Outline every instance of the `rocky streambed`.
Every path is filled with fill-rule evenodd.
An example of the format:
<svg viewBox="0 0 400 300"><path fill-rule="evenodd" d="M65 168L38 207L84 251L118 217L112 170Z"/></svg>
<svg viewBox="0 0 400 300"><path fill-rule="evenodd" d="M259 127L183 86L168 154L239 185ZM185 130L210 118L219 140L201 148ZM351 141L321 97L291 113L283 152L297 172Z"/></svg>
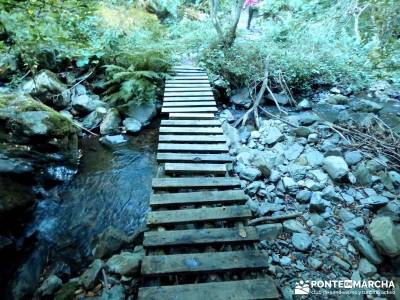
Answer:
<svg viewBox="0 0 400 300"><path fill-rule="evenodd" d="M320 280L394 280L399 295L400 256L400 171L392 168L384 154L376 157L350 146L326 121L341 125L355 123L359 126L370 126L371 120L378 116L398 132L400 122L400 103L395 92L372 86L369 97L363 98L348 95L336 88L300 102L296 110L289 110L289 115L280 115L281 120L263 116L259 129L249 126L235 128L229 123L233 123L244 113L236 108L247 104L246 96L234 96L235 107L227 107L219 116L224 122L224 130L229 136L231 154L235 156L233 170L242 180L243 186L249 197L248 204L260 219L254 223L261 235L261 247L268 253L270 265L268 272L275 278L284 299L293 299L296 283ZM278 115L275 107L267 107L268 111ZM319 299L330 296L319 294L310 297ZM352 295L362 300L364 295ZM380 297L378 292L369 297ZM335 295L346 300L346 295Z"/></svg>

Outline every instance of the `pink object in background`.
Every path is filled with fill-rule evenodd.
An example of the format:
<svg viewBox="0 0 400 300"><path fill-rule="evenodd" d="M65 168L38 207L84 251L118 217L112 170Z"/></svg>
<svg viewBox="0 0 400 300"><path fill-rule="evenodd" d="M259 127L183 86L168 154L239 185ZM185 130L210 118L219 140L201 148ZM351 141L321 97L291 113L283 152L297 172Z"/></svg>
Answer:
<svg viewBox="0 0 400 300"><path fill-rule="evenodd" d="M260 0L245 0L245 3L244 3L246 7L249 6L251 6L252 7L257 5L259 1Z"/></svg>

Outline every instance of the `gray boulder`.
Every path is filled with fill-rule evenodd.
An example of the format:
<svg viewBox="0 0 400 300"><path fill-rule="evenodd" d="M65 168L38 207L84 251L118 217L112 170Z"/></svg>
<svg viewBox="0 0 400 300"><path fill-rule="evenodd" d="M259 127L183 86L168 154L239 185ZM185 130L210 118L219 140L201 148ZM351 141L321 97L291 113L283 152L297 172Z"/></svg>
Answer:
<svg viewBox="0 0 400 300"><path fill-rule="evenodd" d="M310 100L304 99L298 103L297 106L300 110L310 110L312 107Z"/></svg>
<svg viewBox="0 0 400 300"><path fill-rule="evenodd" d="M360 234L354 233L352 233L353 237L354 244L357 249L371 262L376 265L380 264L384 261L383 260L381 256L374 247L370 241L366 236Z"/></svg>
<svg viewBox="0 0 400 300"><path fill-rule="evenodd" d="M108 257L113 254L120 250L123 246L131 242L132 238L127 235L122 231L116 228L112 227L108 227L107 229L96 238L95 245L93 249L92 253L94 257L101 258Z"/></svg>
<svg viewBox="0 0 400 300"><path fill-rule="evenodd" d="M312 240L309 234L305 233L294 233L292 237L292 243L295 248L300 251L306 251L310 249L312 242Z"/></svg>
<svg viewBox="0 0 400 300"><path fill-rule="evenodd" d="M50 296L54 294L60 287L62 284L62 280L58 277L55 275L50 275L42 284L38 290L38 293L42 296Z"/></svg>
<svg viewBox="0 0 400 300"><path fill-rule="evenodd" d="M123 114L127 117L135 119L139 121L142 125L143 126L147 126L151 121L157 114L157 110L156 105L154 102L144 102L130 101L127 105L123 106L122 111Z"/></svg>
<svg viewBox="0 0 400 300"><path fill-rule="evenodd" d="M338 181L342 180L348 173L350 171L346 162L342 157L334 156L327 156L323 161L323 168L330 176L333 180Z"/></svg>
<svg viewBox="0 0 400 300"><path fill-rule="evenodd" d="M241 164L237 169L239 176L240 177L244 179L249 181L253 181L260 177L261 175L261 171L258 169L253 167L247 166Z"/></svg>
<svg viewBox="0 0 400 300"><path fill-rule="evenodd" d="M309 206L310 212L312 212L323 213L328 205L327 206L328 202L322 198L321 193L322 192L313 192L310 201Z"/></svg>
<svg viewBox="0 0 400 300"><path fill-rule="evenodd" d="M85 289L90 289L94 287L97 282L98 279L102 269L103 269L104 265L103 261L99 259L97 259L93 261L93 262L85 271L80 277L80 281L82 285Z"/></svg>
<svg viewBox="0 0 400 300"><path fill-rule="evenodd" d="M354 165L361 161L363 157L362 153L359 151L348 151L350 152L346 152L344 157L346 162L350 165Z"/></svg>
<svg viewBox="0 0 400 300"><path fill-rule="evenodd" d="M391 218L383 216L383 217L379 216L373 219L369 227L369 231L372 238L374 242L381 251L386 255L392 257L396 257L400 255L400 226L394 224Z"/></svg>
<svg viewBox="0 0 400 300"><path fill-rule="evenodd" d="M307 231L306 229L299 221L295 220L287 220L283 222L283 228L285 232L292 233L307 233Z"/></svg>
<svg viewBox="0 0 400 300"><path fill-rule="evenodd" d="M374 209L381 207L385 205L389 202L389 199L387 197L380 195L372 195L368 197L360 200L361 204L369 208Z"/></svg>
<svg viewBox="0 0 400 300"><path fill-rule="evenodd" d="M293 145L289 146L287 150L284 153L285 156L287 160L291 161L297 159L303 151L304 150L304 146L303 146L298 143L294 143Z"/></svg>
<svg viewBox="0 0 400 300"><path fill-rule="evenodd" d="M96 109L84 118L81 125L87 129L92 130L98 127L107 113L107 109L103 107L97 107Z"/></svg>
<svg viewBox="0 0 400 300"><path fill-rule="evenodd" d="M227 122L231 123L235 121L235 118L232 113L229 109L224 109L220 114L220 116L219 116L222 120L226 120Z"/></svg>
<svg viewBox="0 0 400 300"><path fill-rule="evenodd" d="M139 270L140 265L142 258L142 253L121 252L121 253L113 256L107 261L106 266L110 272L119 274L125 276L131 276L137 274Z"/></svg>
<svg viewBox="0 0 400 300"><path fill-rule="evenodd" d="M312 192L307 190L300 190L296 195L296 200L301 203L305 203L309 202L312 194Z"/></svg>
<svg viewBox="0 0 400 300"><path fill-rule="evenodd" d="M100 125L100 133L103 135L119 133L119 126L121 122L121 119L119 113L116 109L110 109L106 114L103 120Z"/></svg>
<svg viewBox="0 0 400 300"><path fill-rule="evenodd" d="M118 285L113 286L111 289L103 288L101 295L102 296L88 298L88 299L99 300L125 300L126 298L126 293L125 289L123 285L118 284Z"/></svg>
<svg viewBox="0 0 400 300"><path fill-rule="evenodd" d="M107 135L102 137L98 140L103 144L109 146L119 145L127 143L129 141L122 135Z"/></svg>
<svg viewBox="0 0 400 300"><path fill-rule="evenodd" d="M125 126L127 132L131 133L135 133L140 131L142 129L142 125L141 122L133 118L127 118L123 121L123 125Z"/></svg>
<svg viewBox="0 0 400 300"><path fill-rule="evenodd" d="M81 95L79 95L72 97L72 108L77 112L82 115L86 115L91 112L95 110L99 107L107 107L108 105L104 102L97 99L99 97L95 96L96 97L85 94Z"/></svg>
<svg viewBox="0 0 400 300"><path fill-rule="evenodd" d="M290 104L290 99L287 95L283 94L274 94L273 96L270 94L269 94L264 98L270 102L274 102L274 97L276 101L279 104L284 106Z"/></svg>
<svg viewBox="0 0 400 300"><path fill-rule="evenodd" d="M320 120L320 119L316 114L309 112L305 112L303 113L302 113L297 116L297 120L299 124L303 126L307 126L311 125L316 122Z"/></svg>
<svg viewBox="0 0 400 300"><path fill-rule="evenodd" d="M352 109L356 111L371 113L375 113L379 111L383 108L383 106L377 103L370 100L364 99L363 99L354 103L354 105Z"/></svg>
<svg viewBox="0 0 400 300"><path fill-rule="evenodd" d="M322 165L324 159L324 155L319 151L312 148L311 149L307 149L304 154L305 154L305 157L309 166L314 167L321 165Z"/></svg>
<svg viewBox="0 0 400 300"><path fill-rule="evenodd" d="M282 179L282 183L285 190L287 192L291 194L296 193L299 188L299 185L292 179L294 178L288 177L283 177Z"/></svg>
<svg viewBox="0 0 400 300"><path fill-rule="evenodd" d="M377 268L366 259L365 258L361 258L359 264L358 269L360 273L368 277L373 275L376 274L377 270Z"/></svg>
<svg viewBox="0 0 400 300"><path fill-rule="evenodd" d="M371 186L372 182L372 176L369 170L365 165L364 163L360 163L353 167L353 171L352 172L356 179L356 183L363 186Z"/></svg>
<svg viewBox="0 0 400 300"><path fill-rule="evenodd" d="M234 91L232 96L230 98L230 102L238 106L249 108L252 102L249 91L247 88L241 88L243 89L236 90Z"/></svg>
<svg viewBox="0 0 400 300"><path fill-rule="evenodd" d="M264 131L262 136L260 140L261 143L264 144L272 145L284 139L284 137L280 130L276 127L273 126L269 127Z"/></svg>
<svg viewBox="0 0 400 300"><path fill-rule="evenodd" d="M328 99L328 103L335 104L342 104L340 105L348 104L349 102L349 98L346 96L340 94L336 94L334 95L330 95Z"/></svg>

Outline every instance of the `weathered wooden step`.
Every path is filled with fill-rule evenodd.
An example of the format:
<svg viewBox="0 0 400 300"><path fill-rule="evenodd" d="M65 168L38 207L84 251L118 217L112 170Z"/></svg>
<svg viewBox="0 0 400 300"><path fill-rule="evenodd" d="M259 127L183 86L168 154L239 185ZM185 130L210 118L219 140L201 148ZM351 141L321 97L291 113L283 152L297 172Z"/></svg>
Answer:
<svg viewBox="0 0 400 300"><path fill-rule="evenodd" d="M227 167L226 164L220 164L200 163L165 163L165 172L168 174L206 174L221 175L225 175L227 171Z"/></svg>
<svg viewBox="0 0 400 300"><path fill-rule="evenodd" d="M169 118L173 120L185 120L192 119L203 120L207 120L214 119L215 116L214 113L169 113Z"/></svg>
<svg viewBox="0 0 400 300"><path fill-rule="evenodd" d="M183 87L167 87L165 88L165 92L178 92L201 91L211 91L211 88L209 87L200 87L196 86L196 87L189 86L185 86Z"/></svg>
<svg viewBox="0 0 400 300"><path fill-rule="evenodd" d="M199 152L214 153L229 152L228 146L225 144L211 144L207 145L203 144L191 144L171 143L159 143L158 147L158 151L167 151L188 152Z"/></svg>
<svg viewBox="0 0 400 300"><path fill-rule="evenodd" d="M208 76L204 75L195 75L185 76L179 75L181 76L174 76L170 79L177 80L208 80Z"/></svg>
<svg viewBox="0 0 400 300"><path fill-rule="evenodd" d="M207 73L206 73L202 71L186 72L178 71L180 72L176 72L172 74L171 74L174 78L179 77L188 77L207 76Z"/></svg>
<svg viewBox="0 0 400 300"><path fill-rule="evenodd" d="M229 251L225 252L202 253L190 254L163 255L157 256L145 256L142 262L142 274L146 276L153 275L165 275L169 274L211 272L233 271L240 270L251 270L267 268L268 266L268 258L259 251Z"/></svg>
<svg viewBox="0 0 400 300"><path fill-rule="evenodd" d="M187 97L206 96L213 96L213 95L212 91L192 91L194 92L186 91L181 91L179 92L164 92L164 97Z"/></svg>
<svg viewBox="0 0 400 300"><path fill-rule="evenodd" d="M174 83L185 84L209 84L209 80L207 79L192 80L182 79L167 79L166 82L166 84Z"/></svg>
<svg viewBox="0 0 400 300"><path fill-rule="evenodd" d="M158 131L162 134L163 133L171 134L170 133L178 134L176 133L189 134L193 135L196 134L223 134L223 132L222 128L218 127L160 127L160 131Z"/></svg>
<svg viewBox="0 0 400 300"><path fill-rule="evenodd" d="M259 236L255 227L244 227L242 228L222 228L200 229L179 230L161 231L149 231L144 233L143 247L157 247L191 245L210 244L231 243L259 241Z"/></svg>
<svg viewBox="0 0 400 300"><path fill-rule="evenodd" d="M280 299L281 297L272 278L267 277L260 279L252 279L236 281L229 281L189 284L168 286L148 287L139 289L139 300L157 300L161 299L166 300L203 300L207 299L214 300L241 300Z"/></svg>
<svg viewBox="0 0 400 300"><path fill-rule="evenodd" d="M219 120L162 120L161 122L161 126L208 126L219 126L221 125L221 121Z"/></svg>
<svg viewBox="0 0 400 300"><path fill-rule="evenodd" d="M170 68L173 70L181 69L188 70L204 70L201 68L196 66L190 65L177 65Z"/></svg>
<svg viewBox="0 0 400 300"><path fill-rule="evenodd" d="M182 102L165 102L163 103L163 107L186 107L207 106L216 106L216 102L214 101L184 101Z"/></svg>
<svg viewBox="0 0 400 300"><path fill-rule="evenodd" d="M247 201L247 196L243 191L238 189L239 190L212 191L189 192L173 193L152 194L150 198L150 206L154 207L167 206L185 205L194 204L214 204L218 203L223 204L239 203L243 203Z"/></svg>
<svg viewBox="0 0 400 300"><path fill-rule="evenodd" d="M159 141L162 142L180 142L199 143L217 143L226 142L227 140L225 136L223 135L160 135L159 137Z"/></svg>
<svg viewBox="0 0 400 300"><path fill-rule="evenodd" d="M164 97L163 102L189 102L196 101L194 102L203 101L215 101L214 97L212 96L198 96L194 97Z"/></svg>
<svg viewBox="0 0 400 300"><path fill-rule="evenodd" d="M153 189L158 189L181 188L227 188L240 187L241 181L237 178L230 177L224 178L219 177L215 178L211 177L185 177L183 178L153 178L152 185Z"/></svg>
<svg viewBox="0 0 400 300"><path fill-rule="evenodd" d="M207 83L187 83L166 83L165 86L165 88L191 88L195 87L200 88L211 88L211 86Z"/></svg>
<svg viewBox="0 0 400 300"><path fill-rule="evenodd" d="M162 109L162 113L182 113L201 112L216 112L219 110L214 106L210 106L212 107L163 107Z"/></svg>
<svg viewBox="0 0 400 300"><path fill-rule="evenodd" d="M157 225L180 224L194 223L201 222L224 221L231 220L242 220L248 218L252 216L250 209L245 205L236 205L238 206L217 207L207 208L185 209L162 211L152 211L148 214L147 223L148 226Z"/></svg>
<svg viewBox="0 0 400 300"><path fill-rule="evenodd" d="M233 158L230 156L231 155L218 153L214 154L192 153L158 153L157 156L157 160L160 162L176 161L185 162L232 162Z"/></svg>

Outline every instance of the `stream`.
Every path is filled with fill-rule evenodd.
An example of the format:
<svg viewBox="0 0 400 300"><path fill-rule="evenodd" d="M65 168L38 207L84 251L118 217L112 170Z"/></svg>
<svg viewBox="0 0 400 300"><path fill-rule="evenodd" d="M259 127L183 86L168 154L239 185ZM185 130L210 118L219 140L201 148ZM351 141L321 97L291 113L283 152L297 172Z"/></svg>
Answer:
<svg viewBox="0 0 400 300"><path fill-rule="evenodd" d="M138 136L131 136L127 144L111 147L102 145L97 138L85 138L81 140L82 157L78 172L72 179L57 186L50 190L47 197L37 203L32 221L26 230L23 239L33 241L23 260L23 268L27 269L25 273L40 274L39 269L43 269L44 265L64 268L66 273L74 275L90 263L93 239L107 228L111 226L122 230L128 234L135 234L144 222L149 207L148 203L151 190L151 181L156 168L156 155L159 121L156 120L148 127L141 131ZM13 284L21 285L17 282L27 280L20 274Z"/></svg>

